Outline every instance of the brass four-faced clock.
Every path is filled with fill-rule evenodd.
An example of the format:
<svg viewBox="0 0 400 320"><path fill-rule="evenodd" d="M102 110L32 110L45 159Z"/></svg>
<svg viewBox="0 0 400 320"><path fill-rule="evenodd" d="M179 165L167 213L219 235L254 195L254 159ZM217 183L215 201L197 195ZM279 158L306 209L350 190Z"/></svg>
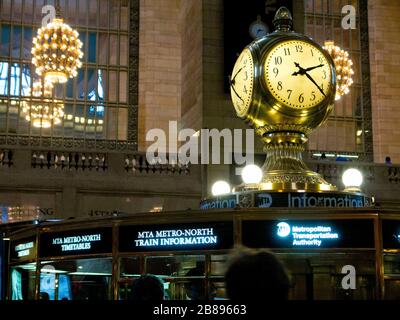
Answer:
<svg viewBox="0 0 400 320"><path fill-rule="evenodd" d="M262 135L269 131L277 132L291 127L290 131L298 131L306 134L323 123L333 108L336 85L336 78L334 64L328 53L318 44L306 36L292 32L276 31L262 38L255 41L243 50L236 62L231 75L231 96L234 107L238 116L247 120Z"/></svg>
<svg viewBox="0 0 400 320"><path fill-rule="evenodd" d="M234 66L230 81L232 102L238 116L246 121L263 139L267 153L267 159L263 169L264 175L261 189L282 191L293 190L321 191L336 189L332 185L328 184L320 175L309 170L302 159L301 153L311 131L324 123L333 108L336 88L336 76L334 63L329 54L317 43L307 36L292 31L292 18L289 10L283 7L277 11L273 22L276 30L259 39L255 40L243 50Z"/></svg>

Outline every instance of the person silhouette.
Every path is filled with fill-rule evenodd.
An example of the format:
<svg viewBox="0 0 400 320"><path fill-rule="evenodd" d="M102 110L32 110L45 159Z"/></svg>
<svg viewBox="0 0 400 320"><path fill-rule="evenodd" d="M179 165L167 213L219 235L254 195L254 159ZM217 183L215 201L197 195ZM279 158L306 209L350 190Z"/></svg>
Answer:
<svg viewBox="0 0 400 320"><path fill-rule="evenodd" d="M204 269L201 265L197 265L196 267L189 270L186 274L187 277L197 277L199 278L193 278L184 284L184 287L186 291L187 298L190 300L205 300L206 298L205 286L204 279L199 277L204 277Z"/></svg>
<svg viewBox="0 0 400 320"><path fill-rule="evenodd" d="M160 301L164 300L164 290L163 283L154 275L147 274L141 276L136 280L134 282L132 286L132 300L139 301Z"/></svg>
<svg viewBox="0 0 400 320"><path fill-rule="evenodd" d="M289 277L282 263L276 257L273 253L265 250L259 250L241 249L231 260L226 271L225 276L226 292L229 299L234 300L246 301L271 300L287 300L290 286L290 282Z"/></svg>
<svg viewBox="0 0 400 320"><path fill-rule="evenodd" d="M50 297L48 293L46 292L40 292L40 294L39 299L42 300L50 300Z"/></svg>

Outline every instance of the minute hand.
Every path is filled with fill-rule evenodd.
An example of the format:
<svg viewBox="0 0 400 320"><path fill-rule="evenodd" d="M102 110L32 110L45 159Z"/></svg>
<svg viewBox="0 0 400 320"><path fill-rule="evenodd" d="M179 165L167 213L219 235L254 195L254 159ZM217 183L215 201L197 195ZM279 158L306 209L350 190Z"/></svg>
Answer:
<svg viewBox="0 0 400 320"><path fill-rule="evenodd" d="M320 64L320 65L308 68L305 69L305 73L306 72L313 70L317 68L323 67L324 65L325 64Z"/></svg>
<svg viewBox="0 0 400 320"><path fill-rule="evenodd" d="M306 72L305 73L305 74L309 80L310 79L315 85L316 87L317 85L318 90L322 93L324 97L326 97L325 93L323 91L320 87L310 75Z"/></svg>
<svg viewBox="0 0 400 320"><path fill-rule="evenodd" d="M233 87L232 85L231 87L235 94L242 102L243 104L244 102L244 101L239 95L235 89L234 85Z"/></svg>
<svg viewBox="0 0 400 320"><path fill-rule="evenodd" d="M243 67L241 68L240 68L234 76L233 79L231 76L230 80L230 84L233 85L235 84L235 80L238 74L242 71Z"/></svg>

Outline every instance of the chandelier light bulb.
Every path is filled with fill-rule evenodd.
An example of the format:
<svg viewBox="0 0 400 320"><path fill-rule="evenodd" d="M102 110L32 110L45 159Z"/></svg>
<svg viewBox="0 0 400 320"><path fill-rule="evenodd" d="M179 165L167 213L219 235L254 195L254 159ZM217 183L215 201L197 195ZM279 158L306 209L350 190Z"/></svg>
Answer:
<svg viewBox="0 0 400 320"><path fill-rule="evenodd" d="M338 100L344 95L350 93L349 87L353 84L352 75L354 75L354 72L352 68L353 62L348 58L349 56L348 52L344 51L339 47L334 45L334 41L326 41L324 48L331 56L334 62L337 75L337 82L336 95L335 99Z"/></svg>

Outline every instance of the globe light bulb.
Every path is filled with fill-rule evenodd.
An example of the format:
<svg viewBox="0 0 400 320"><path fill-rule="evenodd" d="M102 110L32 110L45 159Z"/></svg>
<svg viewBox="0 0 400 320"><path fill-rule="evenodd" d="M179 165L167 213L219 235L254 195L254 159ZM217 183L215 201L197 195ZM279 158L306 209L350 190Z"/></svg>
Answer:
<svg viewBox="0 0 400 320"><path fill-rule="evenodd" d="M231 188L229 184L225 181L218 181L214 183L211 190L213 195L214 196L218 196L226 194L228 194L231 192Z"/></svg>
<svg viewBox="0 0 400 320"><path fill-rule="evenodd" d="M361 189L360 188L363 182L363 178L362 174L359 170L352 168L345 171L342 176L342 181L345 187L345 191L361 191Z"/></svg>
<svg viewBox="0 0 400 320"><path fill-rule="evenodd" d="M241 175L242 175L242 179L245 184L257 184L261 182L263 176L263 172L262 171L258 166L254 165L248 165L244 168L243 169Z"/></svg>

